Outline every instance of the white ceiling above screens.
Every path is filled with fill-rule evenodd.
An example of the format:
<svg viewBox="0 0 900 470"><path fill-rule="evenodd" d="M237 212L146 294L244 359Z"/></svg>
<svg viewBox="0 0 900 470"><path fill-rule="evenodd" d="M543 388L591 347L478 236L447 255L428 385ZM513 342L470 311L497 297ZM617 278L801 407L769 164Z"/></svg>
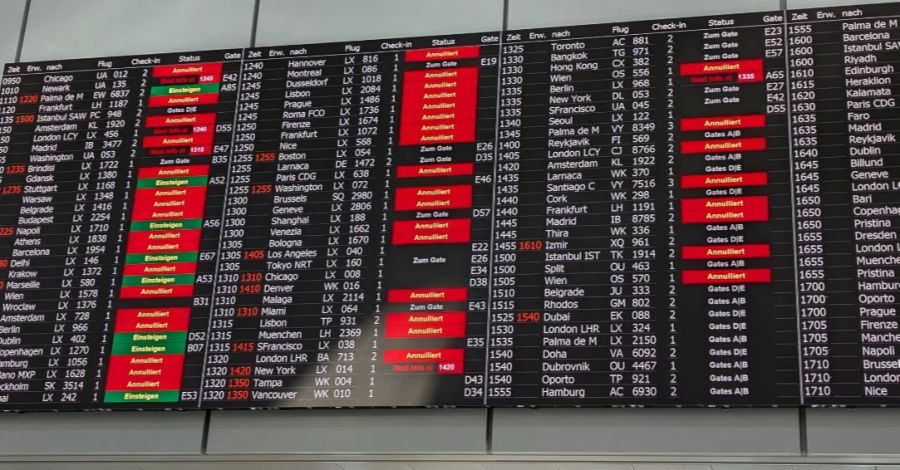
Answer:
<svg viewBox="0 0 900 470"><path fill-rule="evenodd" d="M647 20L721 14L729 13L779 10L781 0L686 0L682 1L662 0L638 0L616 1L581 0L509 0L508 29L518 29L626 21Z"/></svg>
<svg viewBox="0 0 900 470"><path fill-rule="evenodd" d="M8 63L14 61L19 41L19 34L26 2L26 0L3 0L0 4L0 64Z"/></svg>
<svg viewBox="0 0 900 470"><path fill-rule="evenodd" d="M337 0L260 0L260 5L256 39L257 46L285 45L339 41L373 39L497 31L502 28L503 0L497 0Z"/></svg>
<svg viewBox="0 0 900 470"><path fill-rule="evenodd" d="M246 47L250 45L254 0L46 0L32 0L22 50L21 61L33 61L168 52L192 51Z"/></svg>

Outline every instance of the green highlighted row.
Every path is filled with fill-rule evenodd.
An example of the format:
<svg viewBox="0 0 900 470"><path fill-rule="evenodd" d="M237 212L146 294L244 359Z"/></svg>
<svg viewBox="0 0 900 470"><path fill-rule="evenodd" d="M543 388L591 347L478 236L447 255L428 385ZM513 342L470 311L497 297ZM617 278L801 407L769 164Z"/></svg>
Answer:
<svg viewBox="0 0 900 470"><path fill-rule="evenodd" d="M211 83L209 84L194 84L176 85L154 86L150 88L150 96L176 95L208 93L218 93L219 89L219 83Z"/></svg>
<svg viewBox="0 0 900 470"><path fill-rule="evenodd" d="M178 187L201 186L206 186L208 178L205 176L188 176L190 177L166 178L148 178L138 179L136 186L139 189L154 188L169 188Z"/></svg>
<svg viewBox="0 0 900 470"><path fill-rule="evenodd" d="M190 285L194 283L195 279L195 274L176 274L172 275L135 275L123 276L122 285L127 287L132 286L151 286L174 285Z"/></svg>
<svg viewBox="0 0 900 470"><path fill-rule="evenodd" d="M198 252L179 252L177 253L149 254L127 254L125 260L125 264L138 264L161 263L192 262L196 262L198 259Z"/></svg>
<svg viewBox="0 0 900 470"><path fill-rule="evenodd" d="M179 399L179 391L129 391L125 392L113 391L109 391L104 393L104 402L109 403L153 402L177 402Z"/></svg>
<svg viewBox="0 0 900 470"><path fill-rule="evenodd" d="M156 354L184 354L187 334L184 330L176 332L157 332L135 333L118 333L114 334L112 346L110 354L117 355Z"/></svg>
<svg viewBox="0 0 900 470"><path fill-rule="evenodd" d="M182 220L158 221L133 221L130 226L130 231L148 231L169 230L198 229L202 228L203 219L186 219Z"/></svg>

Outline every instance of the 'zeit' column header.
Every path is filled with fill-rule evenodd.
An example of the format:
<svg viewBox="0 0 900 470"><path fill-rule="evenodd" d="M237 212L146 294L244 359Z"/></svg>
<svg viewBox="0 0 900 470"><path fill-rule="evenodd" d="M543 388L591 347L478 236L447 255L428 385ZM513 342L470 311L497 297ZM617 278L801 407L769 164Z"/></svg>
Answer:
<svg viewBox="0 0 900 470"><path fill-rule="evenodd" d="M833 21L844 21L858 19L875 19L882 16L896 16L900 11L900 3L857 5L852 6L790 10L787 13L787 22L792 23L820 22Z"/></svg>

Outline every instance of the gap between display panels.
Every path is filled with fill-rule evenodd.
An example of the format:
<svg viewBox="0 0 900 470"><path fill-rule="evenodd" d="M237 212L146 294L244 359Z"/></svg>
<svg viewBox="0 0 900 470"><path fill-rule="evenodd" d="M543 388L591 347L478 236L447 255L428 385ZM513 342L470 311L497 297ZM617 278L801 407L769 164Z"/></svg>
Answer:
<svg viewBox="0 0 900 470"><path fill-rule="evenodd" d="M18 38L17 46L15 56L15 62L19 62L21 59L21 55L24 43L25 34L30 11L31 1L33 0L25 0L25 4L21 23Z"/></svg>

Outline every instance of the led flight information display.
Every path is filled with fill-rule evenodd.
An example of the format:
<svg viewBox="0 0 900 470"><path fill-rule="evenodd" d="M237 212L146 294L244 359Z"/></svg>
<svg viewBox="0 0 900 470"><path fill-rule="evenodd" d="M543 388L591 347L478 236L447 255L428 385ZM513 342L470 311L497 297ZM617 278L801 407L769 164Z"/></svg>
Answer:
<svg viewBox="0 0 900 470"><path fill-rule="evenodd" d="M900 153L895 80L900 59L900 3L411 38L8 64L0 84L0 410L397 406L748 405L767 406L892 405L900 403L900 275Z"/></svg>

